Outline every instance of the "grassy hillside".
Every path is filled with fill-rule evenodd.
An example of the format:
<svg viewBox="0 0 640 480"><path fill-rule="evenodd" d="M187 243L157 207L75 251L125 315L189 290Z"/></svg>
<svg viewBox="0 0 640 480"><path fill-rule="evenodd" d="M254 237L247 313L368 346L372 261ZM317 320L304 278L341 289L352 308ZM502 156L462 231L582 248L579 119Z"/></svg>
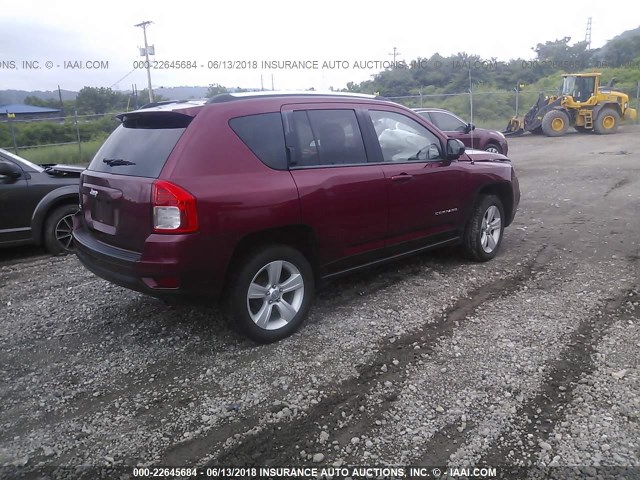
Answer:
<svg viewBox="0 0 640 480"><path fill-rule="evenodd" d="M85 142L82 142L79 149L78 144L73 144L52 146L27 149L20 149L18 152L19 155L37 164L69 164L88 165L107 137L104 137Z"/></svg>
<svg viewBox="0 0 640 480"><path fill-rule="evenodd" d="M509 119L515 115L516 94L514 90L501 89L494 83L488 82L473 87L473 123L479 126L501 129L505 127ZM403 98L391 97L392 100L410 107L430 107L447 109L468 120L471 118L470 94L453 95L449 87L437 88L432 86L419 89L414 89L410 91L411 98ZM533 83L525 84L519 95L519 115L525 114L536 101L541 92L548 96L557 93L562 83L561 70L543 77ZM596 69L602 73L601 81L604 86L612 78L616 78L615 88L629 95L631 106L636 107L637 103L636 95L637 83L640 79L640 68L634 65L622 67ZM418 95L422 90L422 101Z"/></svg>

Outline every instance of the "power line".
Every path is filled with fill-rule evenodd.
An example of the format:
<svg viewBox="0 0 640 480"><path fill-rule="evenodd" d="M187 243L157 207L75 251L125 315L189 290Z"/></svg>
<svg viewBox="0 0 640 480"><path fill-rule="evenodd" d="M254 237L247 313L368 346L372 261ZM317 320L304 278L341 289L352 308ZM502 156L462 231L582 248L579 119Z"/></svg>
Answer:
<svg viewBox="0 0 640 480"><path fill-rule="evenodd" d="M135 69L133 69L121 78L109 87L109 88L113 88L113 87L121 82L135 71L138 69L133 68Z"/></svg>

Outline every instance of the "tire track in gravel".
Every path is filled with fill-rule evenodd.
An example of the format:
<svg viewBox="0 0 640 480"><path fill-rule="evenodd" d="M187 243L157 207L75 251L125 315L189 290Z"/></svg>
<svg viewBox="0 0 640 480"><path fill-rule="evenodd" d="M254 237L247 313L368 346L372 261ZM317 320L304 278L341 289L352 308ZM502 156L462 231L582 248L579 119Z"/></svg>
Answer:
<svg viewBox="0 0 640 480"><path fill-rule="evenodd" d="M630 183L630 180L627 178L623 178L623 179L617 182L609 189L607 191L604 195L605 198L615 190L624 186Z"/></svg>
<svg viewBox="0 0 640 480"><path fill-rule="evenodd" d="M455 328L459 327L482 304L494 298L510 295L537 272L545 267L554 254L551 250L542 245L532 261L524 265L516 275L494 281L471 292L468 297L459 299L454 305L446 310L436 322L427 324L416 330L399 338L393 343L379 344L379 352L370 364L358 366L358 376L339 384L335 392L320 402L303 417L285 423L281 422L260 427L257 415L247 418L241 425L242 430L249 433L238 444L220 452L210 464L229 465L268 465L290 461L300 463L299 450L312 445L316 439L318 425L341 426L344 417L349 417L351 423L348 430L348 436L357 436L359 432L369 431L372 423L386 411L397 398L397 393L390 393L373 413L361 414L359 409L364 403L368 394L380 383L393 380L393 384L401 384L405 374L405 367L420 359L422 354L427 353L444 338L451 336ZM162 463L169 464L178 461L187 463L196 461L211 453L216 444L223 445L233 431L240 431L237 424L232 428L224 428L200 439L177 445L165 453ZM398 363L380 375L381 366L390 362L394 358ZM417 353L415 347L419 342L421 349Z"/></svg>
<svg viewBox="0 0 640 480"><path fill-rule="evenodd" d="M602 339L612 325L621 320L632 319L632 315L623 309L623 304L633 297L633 290L627 290L614 298L609 299L604 308L602 314L591 318L581 324L570 338L567 349L552 363L547 377L538 394L520 407L514 417L512 434L504 433L503 440L496 444L479 459L478 465L498 466L503 465L528 466L535 463L537 455L544 448L539 445L548 440L558 422L564 418L565 409L572 401L573 391L582 380L593 372L596 367L592 357L596 352L598 342ZM433 464L445 464L448 458L441 458L442 462Z"/></svg>

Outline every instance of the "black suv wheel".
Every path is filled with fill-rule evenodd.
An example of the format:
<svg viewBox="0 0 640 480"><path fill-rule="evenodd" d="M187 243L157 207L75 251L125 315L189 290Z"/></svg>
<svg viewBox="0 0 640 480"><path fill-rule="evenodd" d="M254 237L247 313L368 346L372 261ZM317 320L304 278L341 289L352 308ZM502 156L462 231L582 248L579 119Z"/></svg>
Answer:
<svg viewBox="0 0 640 480"><path fill-rule="evenodd" d="M78 210L77 206L73 205L63 205L54 209L48 216L45 222L44 233L44 243L48 251L54 255L62 255L74 252L72 232L73 226L72 218Z"/></svg>

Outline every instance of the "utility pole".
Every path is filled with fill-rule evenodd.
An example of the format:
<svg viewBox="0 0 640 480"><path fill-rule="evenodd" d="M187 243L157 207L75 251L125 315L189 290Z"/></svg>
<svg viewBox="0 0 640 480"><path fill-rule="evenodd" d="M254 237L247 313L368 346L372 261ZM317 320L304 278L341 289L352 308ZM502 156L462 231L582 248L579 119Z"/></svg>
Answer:
<svg viewBox="0 0 640 480"><path fill-rule="evenodd" d="M400 52L398 52L396 47L393 47L393 52L388 54L392 56L393 56L393 59L394 69L396 65L396 59L399 54L400 56Z"/></svg>
<svg viewBox="0 0 640 480"><path fill-rule="evenodd" d="M64 108L62 99L60 86L58 84L59 101L61 114L64 116Z"/></svg>
<svg viewBox="0 0 640 480"><path fill-rule="evenodd" d="M640 80L637 85L636 98L636 109L637 111L640 110ZM636 123L640 123L640 119L636 118Z"/></svg>
<svg viewBox="0 0 640 480"><path fill-rule="evenodd" d="M146 65L148 81L149 100L152 104L154 101L154 97L152 87L150 71L149 54L149 49L147 40L146 31L147 26L154 22L148 21L144 21L140 23L133 26L137 27L141 27L143 29L144 41L144 53L146 61Z"/></svg>

